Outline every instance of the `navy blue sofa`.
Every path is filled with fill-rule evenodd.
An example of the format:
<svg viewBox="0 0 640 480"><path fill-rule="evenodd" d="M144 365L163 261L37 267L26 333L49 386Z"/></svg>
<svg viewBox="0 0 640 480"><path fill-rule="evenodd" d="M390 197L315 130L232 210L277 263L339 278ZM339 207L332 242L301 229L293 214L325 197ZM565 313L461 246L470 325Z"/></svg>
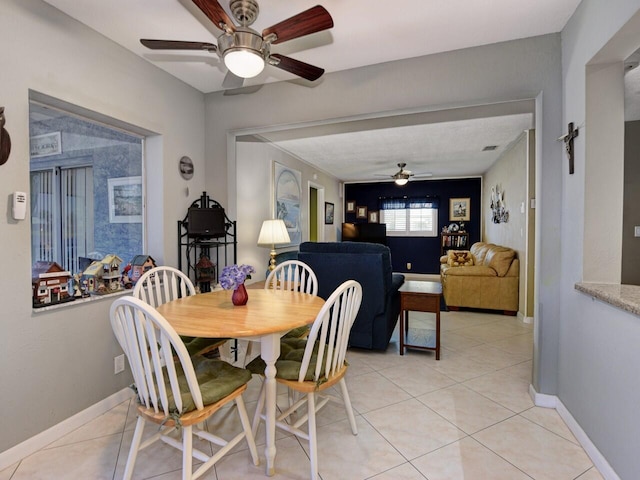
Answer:
<svg viewBox="0 0 640 480"><path fill-rule="evenodd" d="M378 350L386 349L398 319L400 308L400 296L398 289L404 282L404 275L392 273L390 249L384 245L360 242L305 242L300 245L298 259L311 267L317 276L319 288L318 295L326 300L340 284L349 279L354 279L362 285L363 293L362 304L351 331L349 346L354 347Z"/></svg>

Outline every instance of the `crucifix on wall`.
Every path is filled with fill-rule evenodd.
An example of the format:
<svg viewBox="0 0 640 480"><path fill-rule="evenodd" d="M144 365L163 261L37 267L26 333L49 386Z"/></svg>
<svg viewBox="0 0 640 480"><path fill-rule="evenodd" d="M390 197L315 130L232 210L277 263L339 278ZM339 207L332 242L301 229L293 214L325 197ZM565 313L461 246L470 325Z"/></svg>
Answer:
<svg viewBox="0 0 640 480"><path fill-rule="evenodd" d="M578 128L574 129L574 125L572 121L568 125L568 133L558 139L564 141L567 154L569 161L569 174L574 174L574 139L578 136L579 132Z"/></svg>

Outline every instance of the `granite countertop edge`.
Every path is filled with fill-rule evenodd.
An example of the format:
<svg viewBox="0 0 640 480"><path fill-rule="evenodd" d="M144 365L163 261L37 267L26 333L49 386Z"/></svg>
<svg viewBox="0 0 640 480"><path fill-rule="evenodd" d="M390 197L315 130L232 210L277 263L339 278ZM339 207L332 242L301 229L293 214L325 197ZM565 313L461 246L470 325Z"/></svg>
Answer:
<svg viewBox="0 0 640 480"><path fill-rule="evenodd" d="M640 286L619 284L608 284L581 282L575 284L575 289L581 292L589 295L597 299L626 311L640 316Z"/></svg>

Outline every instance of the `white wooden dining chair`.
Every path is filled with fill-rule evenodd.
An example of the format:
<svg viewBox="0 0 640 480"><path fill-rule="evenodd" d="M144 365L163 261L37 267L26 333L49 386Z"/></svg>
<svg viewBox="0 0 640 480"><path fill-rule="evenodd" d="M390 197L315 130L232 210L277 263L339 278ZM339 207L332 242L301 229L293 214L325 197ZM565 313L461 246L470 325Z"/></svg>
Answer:
<svg viewBox="0 0 640 480"><path fill-rule="evenodd" d="M280 290L297 291L310 294L316 296L318 291L318 283L316 275L311 268L306 263L296 260L288 260L277 265L269 274L266 279L264 287L265 290ZM301 326L286 333L285 337L305 338L309 332L309 326ZM253 351L255 342L249 340L244 348L244 364L257 354Z"/></svg>
<svg viewBox="0 0 640 480"><path fill-rule="evenodd" d="M142 300L154 308L173 300L196 294L195 288L189 277L181 271L173 267L167 266L159 266L146 271L137 281L133 290L133 296ZM205 354L223 346L229 339L225 338L181 337L190 354Z"/></svg>
<svg viewBox="0 0 640 480"><path fill-rule="evenodd" d="M134 379L138 403L137 420L123 479L129 480L132 476L138 452L159 440L182 451L182 480L196 479L201 476L229 451L242 440L246 439L253 462L257 466L259 461L250 423L242 396L252 376L250 372L217 359L209 359L199 355L191 357L175 331L162 315L151 306L134 297L122 297L113 303L110 310L110 318L113 331L128 360ZM196 426L211 416L222 407L233 400L244 430L229 441ZM211 443L215 453L207 454L193 447L193 435ZM141 442L146 421L159 424L159 431ZM203 463L192 474L192 462L194 458ZM181 434L181 442L171 435L175 430Z"/></svg>
<svg viewBox="0 0 640 480"><path fill-rule="evenodd" d="M294 391L301 394L301 398L291 405L276 418L276 426L301 438L308 440L311 472L311 479L316 480L318 476L318 464L316 422L316 413L330 401L343 402L353 434L357 436L357 428L344 376L348 368L345 360L350 331L359 309L362 299L362 289L360 284L353 280L348 280L338 287L327 300L314 321L307 339L285 338L281 339L281 354L276 364L276 381ZM253 433L257 431L260 421L266 418L264 410L266 392L263 384L252 425ZM254 373L264 373L264 362L258 357L246 367ZM341 398L328 394L327 390L337 384L341 387ZM299 409L306 404L306 413L301 416ZM306 432L301 428L306 422L308 427Z"/></svg>
<svg viewBox="0 0 640 480"><path fill-rule="evenodd" d="M269 289L292 290L306 293L316 296L318 291L318 282L315 274L311 268L306 264L298 260L288 260L277 265L269 274L266 280L264 289Z"/></svg>

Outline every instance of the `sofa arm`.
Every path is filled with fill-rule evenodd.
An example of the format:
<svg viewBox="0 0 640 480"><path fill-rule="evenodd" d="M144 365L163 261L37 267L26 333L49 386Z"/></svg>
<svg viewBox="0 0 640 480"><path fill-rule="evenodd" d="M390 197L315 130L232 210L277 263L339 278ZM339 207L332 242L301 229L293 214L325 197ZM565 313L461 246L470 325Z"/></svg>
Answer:
<svg viewBox="0 0 640 480"><path fill-rule="evenodd" d="M448 256L446 255L444 255L440 257L440 263L443 264L447 264L448 258Z"/></svg>
<svg viewBox="0 0 640 480"><path fill-rule="evenodd" d="M399 288L401 287L405 280L405 276L403 274L397 273L393 273L392 276L392 280L389 293L393 294L398 291Z"/></svg>

